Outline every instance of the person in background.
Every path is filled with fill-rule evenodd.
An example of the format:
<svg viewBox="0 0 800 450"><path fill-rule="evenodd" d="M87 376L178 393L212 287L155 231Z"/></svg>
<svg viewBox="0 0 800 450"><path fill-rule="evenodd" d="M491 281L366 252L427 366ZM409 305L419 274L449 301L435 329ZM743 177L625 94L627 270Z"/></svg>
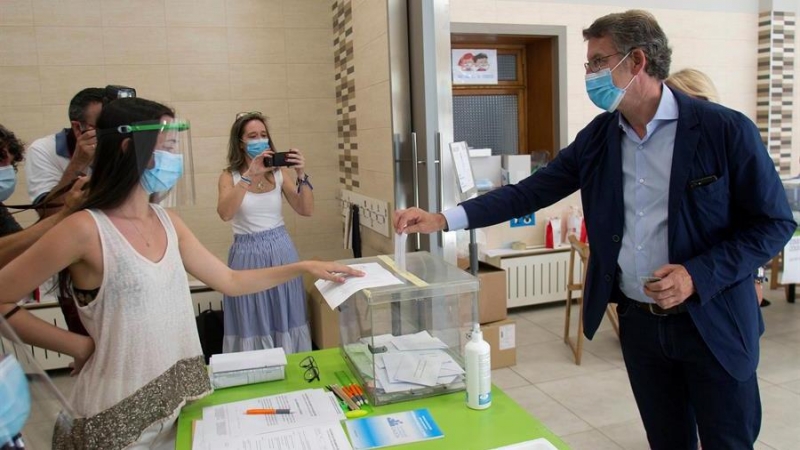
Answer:
<svg viewBox="0 0 800 450"><path fill-rule="evenodd" d="M78 211L65 219L0 271L0 311L25 343L75 357L74 373L78 373L70 401L77 416L70 431L57 431L53 448L174 448L175 422L183 404L210 394L211 388L197 332L189 288L187 272L214 289L230 296L260 291L307 273L319 278L341 282L343 275L363 275L349 267L334 263L305 261L274 268L238 271L229 269L200 243L177 214L149 202L152 194L169 192L183 176L183 150L189 123L175 120L173 111L162 104L139 98L123 98L107 104L97 120L98 145L86 200ZM20 297L63 269L65 290L79 306L80 317L90 336L78 335L52 325L13 305Z"/></svg>
<svg viewBox="0 0 800 450"><path fill-rule="evenodd" d="M16 188L18 164L23 161L24 144L17 138L15 134L0 124L0 237L23 230L22 228L3 204L12 195Z"/></svg>
<svg viewBox="0 0 800 450"><path fill-rule="evenodd" d="M228 165L219 177L217 211L222 220L231 222L235 238L229 253L228 264L231 268L239 270L269 267L297 262L298 254L284 226L281 197L285 197L292 209L301 216L311 216L314 208L313 188L305 171L305 159L299 149L291 148L285 158L290 167L279 167L271 164L276 158L275 144L270 134L265 117L259 112L239 113L231 128L227 157ZM298 277L265 291L239 296L223 296L224 328L223 352L233 352L282 347L287 354L312 350L307 318L305 293L302 280Z"/></svg>
<svg viewBox="0 0 800 450"><path fill-rule="evenodd" d="M580 189L592 252L584 286L584 333L591 339L599 326L609 302L617 302L620 342L629 380L652 450L697 450L699 434L704 447L715 449L752 449L761 427L761 405L756 370L759 358L759 337L765 329L752 286L754 271L785 245L796 228L785 192L771 159L764 150L757 127L745 115L713 103L695 99L665 85L671 60L668 39L653 15L645 11L632 10L600 17L582 32L587 44L585 83L589 99L604 112L596 117L549 164L515 185L507 185L438 214L415 208L397 211L393 221L396 232L410 233L485 227L528 214L550 205Z"/></svg>
<svg viewBox="0 0 800 450"><path fill-rule="evenodd" d="M709 101L715 103L720 103L720 97L714 84L710 77L701 71L690 68L686 68L672 74L664 81L671 89L677 89L693 97ZM754 274L754 284L758 302L760 306L765 307L771 305L770 301L763 297L763 283L766 279L763 267L759 267Z"/></svg>

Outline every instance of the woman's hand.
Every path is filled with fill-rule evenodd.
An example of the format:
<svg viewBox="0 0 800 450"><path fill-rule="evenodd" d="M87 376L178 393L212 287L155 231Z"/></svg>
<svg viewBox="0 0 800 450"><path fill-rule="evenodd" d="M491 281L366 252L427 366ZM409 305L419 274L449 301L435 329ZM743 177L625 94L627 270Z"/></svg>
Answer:
<svg viewBox="0 0 800 450"><path fill-rule="evenodd" d="M77 355L74 355L74 362L73 369L70 375L74 376L78 375L86 363L91 357L95 351L95 347L93 339L91 337L83 336L82 339L81 347Z"/></svg>
<svg viewBox="0 0 800 450"><path fill-rule="evenodd" d="M306 271L310 274L317 278L332 281L339 283L343 283L347 277L352 276L361 277L365 275L364 272L354 269L348 266L333 262L317 261L307 261Z"/></svg>
<svg viewBox="0 0 800 450"><path fill-rule="evenodd" d="M272 167L265 167L265 159L271 159L275 152L270 149L268 149L252 159L247 171L241 175L252 177L256 177L262 175L268 171L272 170Z"/></svg>
<svg viewBox="0 0 800 450"><path fill-rule="evenodd" d="M290 148L289 153L286 159L291 164L291 168L295 169L298 178L302 178L305 172L304 170L305 166L305 159L299 149L295 148Z"/></svg>

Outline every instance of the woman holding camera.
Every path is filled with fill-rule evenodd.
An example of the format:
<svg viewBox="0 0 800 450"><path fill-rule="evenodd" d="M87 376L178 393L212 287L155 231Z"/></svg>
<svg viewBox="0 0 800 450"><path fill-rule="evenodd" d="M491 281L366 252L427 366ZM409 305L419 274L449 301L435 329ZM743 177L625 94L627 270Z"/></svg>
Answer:
<svg viewBox="0 0 800 450"><path fill-rule="evenodd" d="M298 254L285 228L282 213L282 194L296 212L302 216L311 216L314 207L313 188L305 171L305 159L299 150L294 148L285 153L277 153L264 116L260 112L239 113L231 128L227 159L228 165L219 178L218 214L225 221L231 221L234 233L234 241L229 252L228 265L234 269L252 269L282 265L298 261ZM227 353L277 347L283 347L287 354L312 350L306 312L306 302L302 279L298 277L271 289L253 294L238 296L224 296L224 332L223 351Z"/></svg>

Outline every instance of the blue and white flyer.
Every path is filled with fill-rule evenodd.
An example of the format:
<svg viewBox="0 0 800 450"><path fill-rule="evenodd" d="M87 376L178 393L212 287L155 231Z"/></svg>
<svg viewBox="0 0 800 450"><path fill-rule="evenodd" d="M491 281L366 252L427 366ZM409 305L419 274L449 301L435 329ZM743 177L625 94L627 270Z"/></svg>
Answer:
<svg viewBox="0 0 800 450"><path fill-rule="evenodd" d="M427 409L420 409L416 410L396 413L345 421L351 443L356 450L378 448L432 439L440 438L444 436Z"/></svg>

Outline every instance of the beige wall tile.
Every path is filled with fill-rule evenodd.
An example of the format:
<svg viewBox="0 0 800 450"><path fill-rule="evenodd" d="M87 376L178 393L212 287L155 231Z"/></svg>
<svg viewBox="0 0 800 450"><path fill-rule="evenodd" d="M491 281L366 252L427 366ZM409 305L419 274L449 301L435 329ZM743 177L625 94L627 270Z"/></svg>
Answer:
<svg viewBox="0 0 800 450"><path fill-rule="evenodd" d="M225 26L225 0L169 0L166 4L166 26L193 27L216 27Z"/></svg>
<svg viewBox="0 0 800 450"><path fill-rule="evenodd" d="M38 26L73 27L87 27L100 26L102 22L101 17L101 8L99 0L33 0L34 23Z"/></svg>
<svg viewBox="0 0 800 450"><path fill-rule="evenodd" d="M323 234L316 234L304 236L301 240L293 235L293 240L298 251L309 259L316 259L315 256L320 250L324 251L331 248L341 248L343 239L343 230L338 230L334 232Z"/></svg>
<svg viewBox="0 0 800 450"><path fill-rule="evenodd" d="M41 105L41 96L39 70L38 66L20 66L18 67L5 67L0 70L0 106L10 106Z"/></svg>
<svg viewBox="0 0 800 450"><path fill-rule="evenodd" d="M137 95L141 97L161 102L168 102L171 98L169 78L169 71L167 65L114 65L105 67L107 83L134 87L137 91Z"/></svg>
<svg viewBox="0 0 800 450"><path fill-rule="evenodd" d="M35 139L44 135L42 132L42 108L35 105L33 106L18 106L0 107L0 123L15 134L27 144L30 144Z"/></svg>
<svg viewBox="0 0 800 450"><path fill-rule="evenodd" d="M169 65L170 86L172 93L172 99L176 101L195 101L226 100L230 98L230 88L228 66L223 64L215 65Z"/></svg>
<svg viewBox="0 0 800 450"><path fill-rule="evenodd" d="M42 125L41 132L36 137L40 137L55 133L68 126L69 126L68 109L68 104L65 102L64 104L54 105L42 105L41 110L41 119ZM78 93L77 89L74 93Z"/></svg>
<svg viewBox="0 0 800 450"><path fill-rule="evenodd" d="M286 28L327 28L332 30L332 24L333 20L332 13L332 2L321 0L283 0L283 9Z"/></svg>
<svg viewBox="0 0 800 450"><path fill-rule="evenodd" d="M202 137L192 136L192 149L194 168L195 173L199 173L210 174L219 176L227 164L227 152L228 140L227 136Z"/></svg>
<svg viewBox="0 0 800 450"><path fill-rule="evenodd" d="M231 99L257 99L286 98L287 92L287 73L285 64L232 64L230 67Z"/></svg>
<svg viewBox="0 0 800 450"><path fill-rule="evenodd" d="M337 148L338 144L337 133L333 132L325 133L306 133L301 132L289 134L287 138L287 144L293 147L299 148L303 153L306 160L306 167L310 170L318 168L334 168L338 171L338 155Z"/></svg>
<svg viewBox="0 0 800 450"><path fill-rule="evenodd" d="M216 208L218 196L218 174L196 173L194 177L195 185L195 193L196 197L195 202L195 206L199 208Z"/></svg>
<svg viewBox="0 0 800 450"><path fill-rule="evenodd" d="M384 32L372 41L354 51L355 69L355 83L357 88L364 88L389 79L389 70L388 35Z"/></svg>
<svg viewBox="0 0 800 450"><path fill-rule="evenodd" d="M173 101L170 105L175 109L177 115L191 121L191 134L193 138L198 137L216 137L228 135L233 116L231 111L231 105L229 101L199 101L191 102ZM197 160L193 163L197 164Z"/></svg>
<svg viewBox="0 0 800 450"><path fill-rule="evenodd" d="M370 1L362 2L357 8L353 8L353 42L355 50L377 38L378 36L387 32L387 7L385 1Z"/></svg>
<svg viewBox="0 0 800 450"><path fill-rule="evenodd" d="M96 66L39 66L39 75L41 82L41 93L42 103L48 105L67 105L74 96L81 90L88 87L102 87L106 85L105 66ZM65 106L64 111L65 118L67 109Z"/></svg>
<svg viewBox="0 0 800 450"><path fill-rule="evenodd" d="M236 100L232 101L233 108L227 124L228 128L227 134L234 120L235 114L239 112L260 111L265 115L271 134L276 141L279 150L283 151L286 147L286 139L283 138L283 133L288 133L289 127L289 108L288 101L284 99L247 99L245 100Z"/></svg>
<svg viewBox="0 0 800 450"><path fill-rule="evenodd" d="M98 55L103 54L102 27L36 27L36 34L38 54L39 65L92 65L98 63Z"/></svg>
<svg viewBox="0 0 800 450"><path fill-rule="evenodd" d="M361 186L355 191L361 194L392 203L394 202L394 185L393 178L384 173L364 169L360 169Z"/></svg>
<svg viewBox="0 0 800 450"><path fill-rule="evenodd" d="M13 26L30 26L34 24L33 17L33 8L30 0L4 0L0 2L0 26L10 25Z"/></svg>
<svg viewBox="0 0 800 450"><path fill-rule="evenodd" d="M386 128L363 129L359 130L358 141L359 149L357 153L359 157L359 168L383 173L392 176L394 169L394 159L386 156L392 154L392 135L391 128Z"/></svg>
<svg viewBox="0 0 800 450"><path fill-rule="evenodd" d="M228 28L228 46L229 62L233 64L282 63L286 62L285 34L283 29L269 28Z"/></svg>
<svg viewBox="0 0 800 450"><path fill-rule="evenodd" d="M385 128L391 126L390 93L389 82L385 81L362 89L357 86L356 96L358 121L359 130L375 128Z"/></svg>
<svg viewBox="0 0 800 450"><path fill-rule="evenodd" d="M115 27L113 28L103 28L103 52L106 65L155 64L167 64L167 34L165 28L125 27Z"/></svg>
<svg viewBox="0 0 800 450"><path fill-rule="evenodd" d="M165 0L138 0L134 2L126 0L102 0L102 23L104 27L120 27L128 26L151 27L164 27L166 22L165 17L166 13Z"/></svg>
<svg viewBox="0 0 800 450"><path fill-rule="evenodd" d="M223 27L170 27L167 31L169 64L224 64L228 63L227 29Z"/></svg>
<svg viewBox="0 0 800 450"><path fill-rule="evenodd" d="M342 226L339 214L339 201L332 199L327 200L315 199L315 207L313 217L306 217L298 216L296 220L295 233L299 236L307 236L323 234L323 235L336 233L342 231Z"/></svg>
<svg viewBox="0 0 800 450"><path fill-rule="evenodd" d="M291 98L333 98L335 95L334 72L333 66L329 64L288 64L288 96Z"/></svg>
<svg viewBox="0 0 800 450"><path fill-rule="evenodd" d="M34 66L38 64L37 57L37 48L35 30L32 26L19 27L0 26L0 66Z"/></svg>
<svg viewBox="0 0 800 450"><path fill-rule="evenodd" d="M336 130L335 99L289 99L289 108L290 132L330 132Z"/></svg>
<svg viewBox="0 0 800 450"><path fill-rule="evenodd" d="M340 189L338 167L327 167L307 168L307 172L314 187L314 196L316 201L330 200L334 200L338 194Z"/></svg>
<svg viewBox="0 0 800 450"><path fill-rule="evenodd" d="M180 212L180 216L187 224L198 239L205 245L215 242L221 242L229 245L232 234L231 224L224 222L216 213L216 205L212 208L208 208L196 206L189 208L182 208Z"/></svg>
<svg viewBox="0 0 800 450"><path fill-rule="evenodd" d="M320 28L318 29L286 29L285 33L286 39L286 61L289 63L301 63L324 64L333 64L333 43L332 28Z"/></svg>
<svg viewBox="0 0 800 450"><path fill-rule="evenodd" d="M283 9L283 2L280 0L226 0L226 12L227 26L231 28L248 27L271 27L275 28L284 26Z"/></svg>

